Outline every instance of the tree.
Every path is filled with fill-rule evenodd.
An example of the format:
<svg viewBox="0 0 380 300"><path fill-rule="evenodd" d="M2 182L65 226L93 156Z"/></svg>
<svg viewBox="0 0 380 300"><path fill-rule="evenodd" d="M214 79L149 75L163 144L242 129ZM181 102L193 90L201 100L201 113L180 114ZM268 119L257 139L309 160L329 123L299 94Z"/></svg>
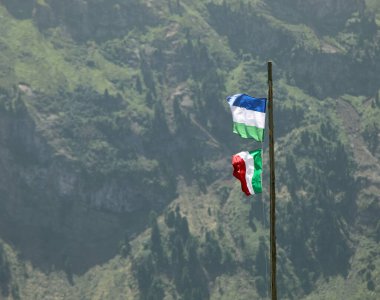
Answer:
<svg viewBox="0 0 380 300"><path fill-rule="evenodd" d="M5 252L2 244L0 244L0 284L1 294L6 298L9 294L9 286L11 279L11 274L9 264L5 254Z"/></svg>
<svg viewBox="0 0 380 300"><path fill-rule="evenodd" d="M165 295L161 280L157 278L154 278L152 284L151 284L146 297L147 300L159 300L163 299Z"/></svg>
<svg viewBox="0 0 380 300"><path fill-rule="evenodd" d="M179 220L179 225L178 230L180 234L184 241L186 241L188 238L190 234L188 224L187 218L185 216L180 219Z"/></svg>
<svg viewBox="0 0 380 300"><path fill-rule="evenodd" d="M255 266L256 268L255 273L260 276L264 276L265 273L266 275L266 270L267 258L266 254L268 250L266 245L265 243L265 239L262 237L260 237L259 242L259 246L257 254L255 260Z"/></svg>
<svg viewBox="0 0 380 300"><path fill-rule="evenodd" d="M129 255L131 250L131 246L128 240L126 240L121 242L119 252L121 256L125 258Z"/></svg>
<svg viewBox="0 0 380 300"><path fill-rule="evenodd" d="M142 85L141 81L140 76L137 76L136 79L136 85L135 83L136 89L140 95L142 92Z"/></svg>
<svg viewBox="0 0 380 300"><path fill-rule="evenodd" d="M151 255L147 255L142 258L141 261L136 262L136 263L133 267L138 282L139 288L139 290L143 293L148 291L153 281L154 265L153 267L152 257Z"/></svg>
<svg viewBox="0 0 380 300"><path fill-rule="evenodd" d="M175 215L173 211L172 211L165 213L165 222L168 227L171 228L174 226L175 222Z"/></svg>
<svg viewBox="0 0 380 300"><path fill-rule="evenodd" d="M157 261L161 261L163 258L163 251L159 227L157 221L157 216L155 212L151 212L150 215L151 234L150 241L150 248Z"/></svg>

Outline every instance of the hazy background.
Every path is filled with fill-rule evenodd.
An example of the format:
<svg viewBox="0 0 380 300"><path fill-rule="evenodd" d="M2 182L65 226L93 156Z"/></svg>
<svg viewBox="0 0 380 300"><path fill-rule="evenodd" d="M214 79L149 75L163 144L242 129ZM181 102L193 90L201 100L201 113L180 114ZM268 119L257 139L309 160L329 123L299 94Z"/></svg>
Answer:
<svg viewBox="0 0 380 300"><path fill-rule="evenodd" d="M0 299L237 299L265 299L270 296L268 161L267 141L264 145L264 194L248 198L241 192L239 182L232 177L231 154L261 146L232 134L232 122L225 96L243 92L260 98L267 95L266 62L273 60L276 157L278 279L279 299L380 299L380 162L379 139L380 117L380 2L376 0L231 0L227 1L163 0L0 0Z"/></svg>

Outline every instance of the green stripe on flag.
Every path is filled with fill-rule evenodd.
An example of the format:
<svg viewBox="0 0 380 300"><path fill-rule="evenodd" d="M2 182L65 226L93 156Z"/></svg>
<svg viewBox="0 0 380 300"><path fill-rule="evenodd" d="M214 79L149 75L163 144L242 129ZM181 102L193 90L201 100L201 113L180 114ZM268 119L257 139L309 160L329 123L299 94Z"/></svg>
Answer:
<svg viewBox="0 0 380 300"><path fill-rule="evenodd" d="M255 194L261 193L262 191L262 149L258 149L248 152L253 156L254 166L254 173L252 179L252 186Z"/></svg>
<svg viewBox="0 0 380 300"><path fill-rule="evenodd" d="M238 123L234 122L233 125L233 132L239 134L241 137L246 138L252 138L256 140L257 141L263 141L264 133L264 129L259 128L254 126L248 126L242 123Z"/></svg>

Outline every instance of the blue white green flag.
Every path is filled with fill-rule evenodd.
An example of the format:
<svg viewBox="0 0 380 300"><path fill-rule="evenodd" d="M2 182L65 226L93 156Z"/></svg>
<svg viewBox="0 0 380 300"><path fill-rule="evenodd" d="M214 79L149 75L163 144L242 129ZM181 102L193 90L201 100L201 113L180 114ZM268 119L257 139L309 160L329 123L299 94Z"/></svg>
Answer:
<svg viewBox="0 0 380 300"><path fill-rule="evenodd" d="M237 94L226 98L230 106L232 114L233 120L233 132L239 134L243 138L252 138L257 141L262 142L264 137L265 121L266 107L267 98L254 98L248 95L244 94Z"/></svg>

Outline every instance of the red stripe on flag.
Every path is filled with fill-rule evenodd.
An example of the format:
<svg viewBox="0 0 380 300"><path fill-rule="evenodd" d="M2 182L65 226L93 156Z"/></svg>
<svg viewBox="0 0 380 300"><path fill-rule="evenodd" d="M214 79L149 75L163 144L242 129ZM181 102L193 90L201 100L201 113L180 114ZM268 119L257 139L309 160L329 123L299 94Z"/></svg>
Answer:
<svg viewBox="0 0 380 300"><path fill-rule="evenodd" d="M249 191L246 180L246 166L244 161L240 156L236 155L235 155L233 156L232 157L232 164L234 169L233 174L233 176L237 178L241 183L241 188L244 193L248 196L252 194Z"/></svg>

